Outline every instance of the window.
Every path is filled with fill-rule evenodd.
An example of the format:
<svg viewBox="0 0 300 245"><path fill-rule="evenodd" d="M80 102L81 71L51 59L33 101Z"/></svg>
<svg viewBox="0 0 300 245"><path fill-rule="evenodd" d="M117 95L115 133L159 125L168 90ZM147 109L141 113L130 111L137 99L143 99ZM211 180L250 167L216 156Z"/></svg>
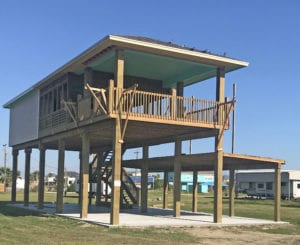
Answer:
<svg viewBox="0 0 300 245"><path fill-rule="evenodd" d="M48 101L48 108L47 112L49 115L52 111L52 92L49 92Z"/></svg>
<svg viewBox="0 0 300 245"><path fill-rule="evenodd" d="M297 188L300 189L300 184L297 184Z"/></svg>
<svg viewBox="0 0 300 245"><path fill-rule="evenodd" d="M273 183L271 182L267 182L266 185L266 189L268 190L272 190Z"/></svg>
<svg viewBox="0 0 300 245"><path fill-rule="evenodd" d="M58 98L57 109L61 109L62 94L62 86L58 86Z"/></svg>
<svg viewBox="0 0 300 245"><path fill-rule="evenodd" d="M281 182L281 186L283 187L287 186L287 183L285 182Z"/></svg>
<svg viewBox="0 0 300 245"><path fill-rule="evenodd" d="M258 183L257 186L258 189L264 189L264 183Z"/></svg>

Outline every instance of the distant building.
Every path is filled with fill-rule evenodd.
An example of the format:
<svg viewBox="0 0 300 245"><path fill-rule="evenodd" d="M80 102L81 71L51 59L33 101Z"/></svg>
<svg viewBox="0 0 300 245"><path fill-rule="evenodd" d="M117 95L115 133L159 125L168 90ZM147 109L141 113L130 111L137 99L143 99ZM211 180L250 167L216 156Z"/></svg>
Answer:
<svg viewBox="0 0 300 245"><path fill-rule="evenodd" d="M264 170L266 171L244 171L236 173L236 189L238 193L245 193L250 196L265 197L274 197L275 186L274 179L274 172ZM285 199L300 198L300 170L283 170L281 173L281 197Z"/></svg>
<svg viewBox="0 0 300 245"><path fill-rule="evenodd" d="M198 180L197 178L198 186L198 192L205 193L209 192L209 188L213 186L214 184L214 176L213 172L201 172L199 173L198 174ZM183 172L181 175L181 190L185 191L192 192L193 188L193 173L191 172ZM169 172L169 182L173 182L173 177L174 175L172 171L170 174Z"/></svg>

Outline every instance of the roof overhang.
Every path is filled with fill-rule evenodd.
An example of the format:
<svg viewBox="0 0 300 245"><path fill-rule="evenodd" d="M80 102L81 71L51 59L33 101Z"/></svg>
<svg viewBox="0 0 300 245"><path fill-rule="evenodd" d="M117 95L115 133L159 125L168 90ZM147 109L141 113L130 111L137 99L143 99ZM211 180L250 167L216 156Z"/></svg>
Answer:
<svg viewBox="0 0 300 245"><path fill-rule="evenodd" d="M147 65L143 70L137 69L133 74L133 67L137 67L140 62L148 60L148 64L154 65L153 60L157 61L156 70L163 65L169 64L170 71L181 69L181 73L174 73L174 77L166 77L167 71L162 75L164 86L173 86L172 82L179 79L184 82L185 86L216 76L216 67L225 67L225 72L228 72L249 66L247 62L242 61L201 51L190 49L176 45L169 45L168 43L151 41L153 39L131 37L114 35L109 35L104 38L71 60L22 93L5 104L3 108L10 108L14 103L33 90L37 89L69 72L73 72L79 74L83 72L86 66L92 66L112 72L115 67L111 64L114 59L114 54L113 50L117 48L125 50L125 59L130 60L126 71L135 75L144 75L137 73L138 70L148 74ZM129 63L134 60L132 58L137 59L136 63Z"/></svg>

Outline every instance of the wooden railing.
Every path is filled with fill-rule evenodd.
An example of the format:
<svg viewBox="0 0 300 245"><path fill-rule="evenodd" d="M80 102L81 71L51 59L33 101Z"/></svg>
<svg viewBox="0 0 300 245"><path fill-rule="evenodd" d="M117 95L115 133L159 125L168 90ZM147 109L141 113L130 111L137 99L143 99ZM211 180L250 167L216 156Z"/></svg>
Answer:
<svg viewBox="0 0 300 245"><path fill-rule="evenodd" d="M63 124L67 123L72 122L72 119L66 110L62 109L54 112L45 116L41 117L40 116L39 125L40 130L41 130L49 128L55 128Z"/></svg>
<svg viewBox="0 0 300 245"><path fill-rule="evenodd" d="M224 123L227 124L230 104L231 102L220 103L215 101L192 98L155 93L140 91L131 92L127 91L126 93L122 93L120 101L115 108L115 113L120 112L123 114L127 114L132 117L141 117L165 120L171 120L189 122L223 125Z"/></svg>
<svg viewBox="0 0 300 245"><path fill-rule="evenodd" d="M80 100L75 104L73 109L76 113L70 110L62 109L47 115L40 118L40 129L55 128L62 124L73 122L77 123L92 118L103 115L112 116L121 115L127 119L141 118L159 120L169 120L181 122L188 122L196 124L224 125L228 128L230 106L234 102L230 101L220 103L215 101L184 97L173 95L139 91L135 89L114 89L113 84L107 89L102 89L103 93L94 95L93 101L90 96Z"/></svg>

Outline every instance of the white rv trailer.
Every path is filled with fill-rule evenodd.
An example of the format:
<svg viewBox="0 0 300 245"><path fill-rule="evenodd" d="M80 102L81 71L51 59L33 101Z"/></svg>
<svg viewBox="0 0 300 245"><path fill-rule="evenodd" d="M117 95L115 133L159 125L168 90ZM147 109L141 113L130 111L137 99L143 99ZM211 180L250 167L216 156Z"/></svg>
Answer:
<svg viewBox="0 0 300 245"><path fill-rule="evenodd" d="M267 170L263 171L257 170L259 171L240 171L236 173L236 189L237 193L245 193L249 196L264 197L274 197L275 187L274 178L274 171L269 171ZM295 199L300 198L300 170L283 170L281 173L281 197L285 199Z"/></svg>

